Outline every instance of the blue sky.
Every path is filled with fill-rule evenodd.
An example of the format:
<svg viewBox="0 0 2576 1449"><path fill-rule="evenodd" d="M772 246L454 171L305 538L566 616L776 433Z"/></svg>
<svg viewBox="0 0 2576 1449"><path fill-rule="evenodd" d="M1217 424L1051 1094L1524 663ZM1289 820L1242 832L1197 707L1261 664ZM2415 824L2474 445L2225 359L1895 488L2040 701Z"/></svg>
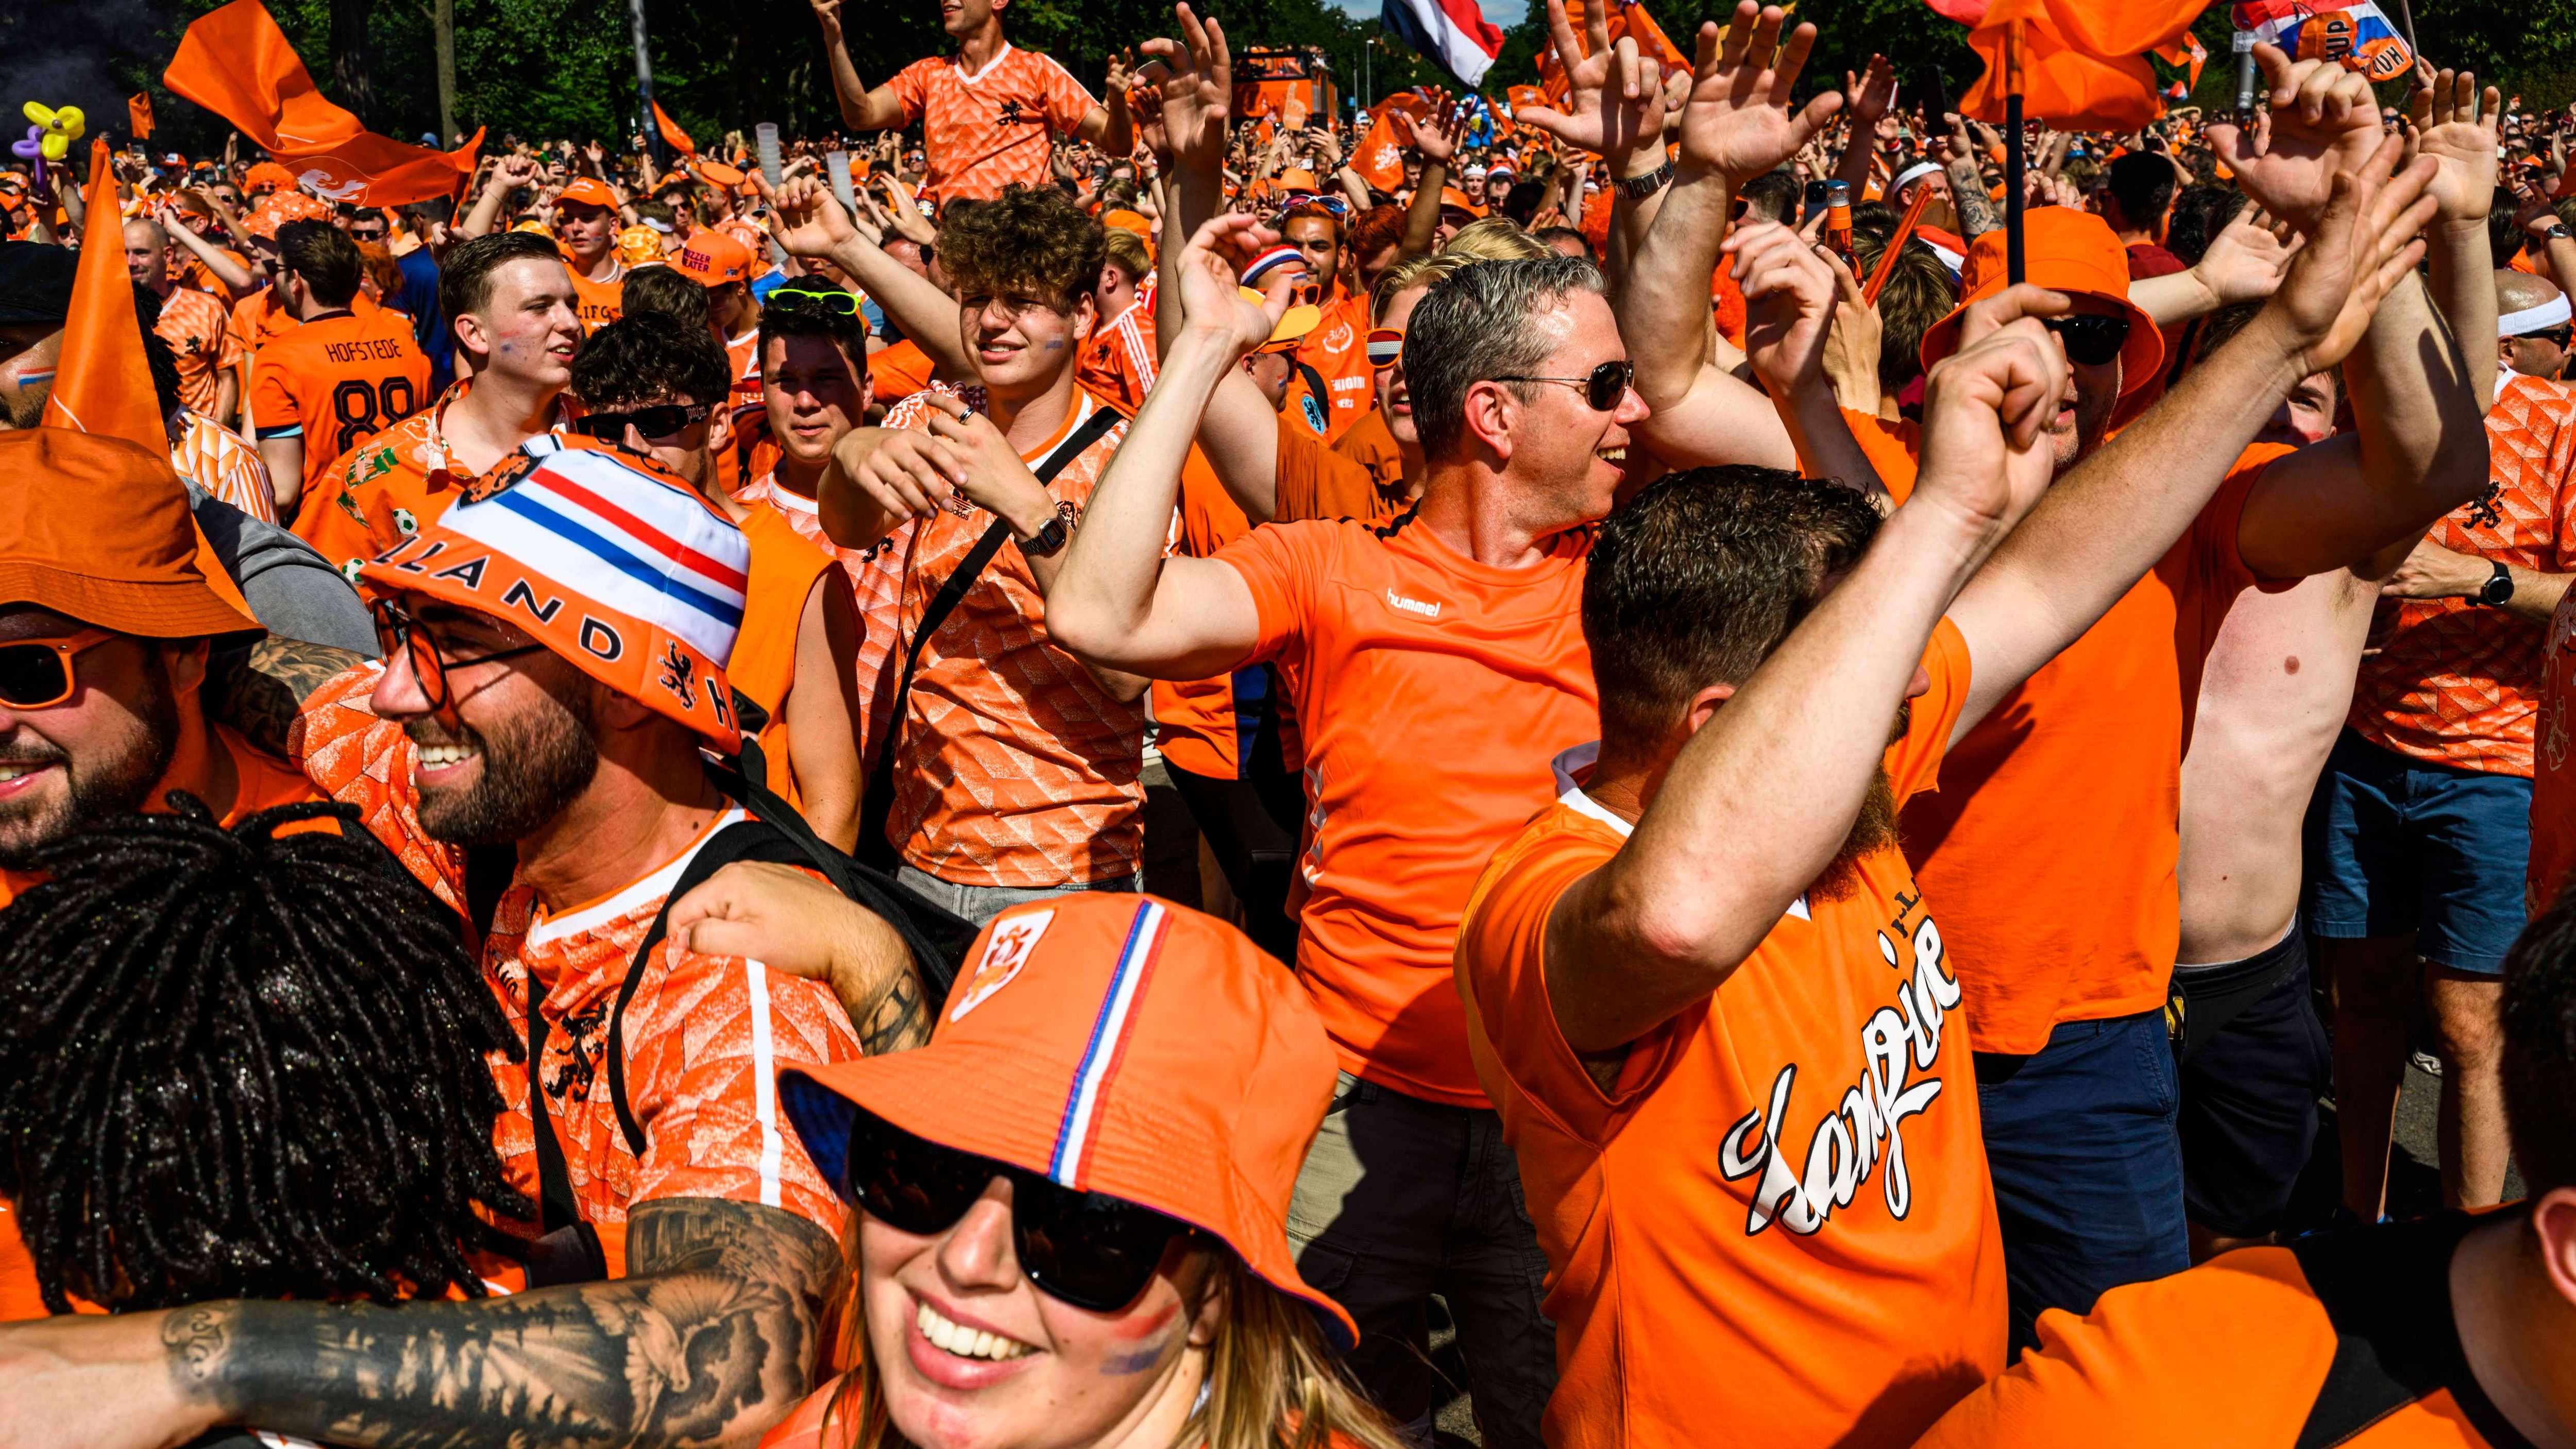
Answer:
<svg viewBox="0 0 2576 1449"><path fill-rule="evenodd" d="M1526 0L1480 0L1482 12L1490 22L1507 29L1519 23L1526 13ZM1338 7L1351 14L1372 18L1378 15L1382 8L1381 0L1332 0Z"/></svg>

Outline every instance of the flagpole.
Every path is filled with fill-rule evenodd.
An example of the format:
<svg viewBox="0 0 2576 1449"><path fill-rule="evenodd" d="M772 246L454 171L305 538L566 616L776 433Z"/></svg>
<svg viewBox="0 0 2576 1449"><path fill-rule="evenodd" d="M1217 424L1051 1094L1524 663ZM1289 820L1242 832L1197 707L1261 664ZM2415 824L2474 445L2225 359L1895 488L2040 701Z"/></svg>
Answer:
<svg viewBox="0 0 2576 1449"><path fill-rule="evenodd" d="M640 128L645 139L646 152L656 169L660 167L664 158L658 123L653 111L654 102L644 0L627 0L640 100Z"/></svg>
<svg viewBox="0 0 2576 1449"><path fill-rule="evenodd" d="M2025 279L2024 224L2025 157L2022 86L2021 22L2008 22L2005 57L2005 106L2006 148L2005 169L2007 250L2007 284L2019 286Z"/></svg>

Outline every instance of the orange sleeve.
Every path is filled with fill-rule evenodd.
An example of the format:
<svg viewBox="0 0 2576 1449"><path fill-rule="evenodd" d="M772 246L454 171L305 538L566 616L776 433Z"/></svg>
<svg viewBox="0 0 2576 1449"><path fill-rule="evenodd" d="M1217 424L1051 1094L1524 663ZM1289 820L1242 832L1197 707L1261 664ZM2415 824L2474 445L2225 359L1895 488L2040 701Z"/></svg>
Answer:
<svg viewBox="0 0 2576 1449"><path fill-rule="evenodd" d="M1276 522L1310 519L1369 518L1373 512L1375 488L1367 468L1336 452L1310 430L1284 416L1279 417L1276 477Z"/></svg>
<svg viewBox="0 0 2576 1449"><path fill-rule="evenodd" d="M1890 420L1845 408L1840 410L1858 445L1879 474L1880 480L1896 503L1902 504L1909 496L1919 469L1919 427L1910 420Z"/></svg>
<svg viewBox="0 0 2576 1449"><path fill-rule="evenodd" d="M1049 119L1058 134L1071 135L1097 102L1075 77L1059 63L1049 57L1044 59L1045 76L1044 91Z"/></svg>
<svg viewBox="0 0 2576 1449"><path fill-rule="evenodd" d="M1946 615L1937 622L1921 661L1931 683L1926 694L1910 702L1908 732L1885 752L1884 763L1899 803L1919 793L1937 788L1939 766L1964 703L1972 677L1971 657L1963 634Z"/></svg>
<svg viewBox="0 0 2576 1449"><path fill-rule="evenodd" d="M1314 607L1316 588L1329 565L1338 524L1309 521L1258 527L1221 548L1214 557L1232 567L1243 578L1254 599L1259 620L1259 637L1252 651L1232 667L1277 659L1302 647L1307 620Z"/></svg>
<svg viewBox="0 0 2576 1449"><path fill-rule="evenodd" d="M304 425L292 380L293 351L281 340L264 349L253 370L252 398L257 431L263 437L289 432L300 432Z"/></svg>
<svg viewBox="0 0 2576 1449"><path fill-rule="evenodd" d="M938 66L949 62L942 57L926 56L901 69L887 84L901 107L902 123L907 126L922 119L925 107L928 75Z"/></svg>
<svg viewBox="0 0 2576 1449"><path fill-rule="evenodd" d="M2333 1358L2336 1338L2288 1249L2260 1248L2231 1253L2184 1274L2109 1290L2088 1319L2050 1309L2038 1321L2040 1347L1958 1404L1919 1442L1916 1449L1995 1449L2082 1444L2091 1449L2166 1449L2175 1444L2288 1445L2297 1441Z"/></svg>

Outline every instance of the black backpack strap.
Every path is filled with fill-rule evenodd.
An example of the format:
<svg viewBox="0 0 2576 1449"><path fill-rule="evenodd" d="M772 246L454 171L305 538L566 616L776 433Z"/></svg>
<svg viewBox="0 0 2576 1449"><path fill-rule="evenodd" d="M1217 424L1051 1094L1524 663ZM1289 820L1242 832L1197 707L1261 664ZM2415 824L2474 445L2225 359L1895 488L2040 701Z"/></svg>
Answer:
<svg viewBox="0 0 2576 1449"><path fill-rule="evenodd" d="M2470 1230L2496 1218L2453 1213L2417 1222L2358 1227L2313 1235L2291 1245L2307 1282L2337 1334L2335 1355L2297 1440L2295 1449L2330 1449L2350 1442L2404 1407L2445 1390L2495 1449L2528 1449L2527 1441L2504 1420L2479 1388L2462 1349L2450 1298L2449 1267L2456 1248Z"/></svg>
<svg viewBox="0 0 2576 1449"><path fill-rule="evenodd" d="M608 1275L604 1250L593 1226L583 1219L570 1181L567 1163L542 1086L543 1053L548 1029L533 976L527 982L528 1103L539 1173L542 1236L526 1246L525 1267L529 1288L604 1280Z"/></svg>
<svg viewBox="0 0 2576 1449"><path fill-rule="evenodd" d="M929 599L905 655L887 717L886 732L864 790L857 859L891 875L900 863L893 844L885 838L890 815L893 771L908 709L909 692L922 651L988 565L1010 533L1009 524L997 517L938 591ZM1049 483L1071 462L1124 419L1113 409L1097 404L1092 415L1034 471L1041 486Z"/></svg>
<svg viewBox="0 0 2576 1449"><path fill-rule="evenodd" d="M488 937L501 898L514 878L517 860L515 846L466 846L464 866L464 893L467 917L474 929L474 949L479 952L481 942Z"/></svg>

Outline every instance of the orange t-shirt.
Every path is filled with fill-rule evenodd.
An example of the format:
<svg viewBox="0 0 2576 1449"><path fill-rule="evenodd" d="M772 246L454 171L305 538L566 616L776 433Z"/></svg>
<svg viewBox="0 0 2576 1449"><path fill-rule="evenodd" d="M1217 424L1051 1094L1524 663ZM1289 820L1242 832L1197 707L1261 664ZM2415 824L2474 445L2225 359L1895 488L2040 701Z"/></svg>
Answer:
<svg viewBox="0 0 2576 1449"><path fill-rule="evenodd" d="M734 496L739 504L775 512L800 536L838 561L851 583L862 631L855 658L855 689L866 710L859 746L863 768L870 763L890 712L894 679L885 667L899 628L903 579L902 566L913 526L908 520L885 539L865 549L845 549L834 543L820 524L818 501L780 485L773 469Z"/></svg>
<svg viewBox="0 0 2576 1449"><path fill-rule="evenodd" d="M2162 1009L2179 939L2178 860L2179 768L2208 650L2236 594L2257 583L2237 551L2238 518L2262 467L2292 449L2261 443L2247 449L2203 512L2160 561L2080 638L2007 695L1953 747L1944 766L1947 788L1917 800L1904 811L1905 847L1922 885L1943 911L1943 928L1968 987L1976 1051L2035 1054L2061 1022L2105 1019Z"/></svg>
<svg viewBox="0 0 2576 1449"><path fill-rule="evenodd" d="M454 463L442 425L448 408L471 388L470 380L459 380L436 402L330 460L318 487L308 484L308 497L293 523L293 530L354 582L358 564L396 546L444 513L475 475ZM560 400L549 431L562 432L571 413Z"/></svg>
<svg viewBox="0 0 2576 1449"><path fill-rule="evenodd" d="M283 298L275 286L267 286L248 294L232 305L231 315L234 334L254 356L271 341L300 325L283 306Z"/></svg>
<svg viewBox="0 0 2576 1449"><path fill-rule="evenodd" d="M2535 918L2552 903L2576 856L2576 770L2571 770L2571 706L2576 706L2576 589L2561 598L2548 626L2542 658L2536 713L2533 786L2526 882L2526 915Z"/></svg>
<svg viewBox="0 0 2576 1449"><path fill-rule="evenodd" d="M901 855L916 868L954 884L1038 887L1125 879L1142 867L1144 704L1113 698L1084 665L1047 639L1044 598L1018 548L1006 541L921 652L907 707L888 830ZM962 517L945 508L915 523L904 554L901 624L893 647L908 649L926 607L994 520L978 507ZM1127 429L1121 420L1058 471L1046 491L1061 502L1083 507ZM1022 457L1038 469L1104 404L1080 391L1058 433ZM888 415L888 428L923 428L934 410L917 398ZM964 394L980 407L981 390Z"/></svg>
<svg viewBox="0 0 2576 1449"><path fill-rule="evenodd" d="M172 265L172 273L181 286L206 293L223 303L230 292L206 264L192 252L188 252ZM250 266L249 260L231 247L217 249L235 265L247 271Z"/></svg>
<svg viewBox="0 0 2576 1449"><path fill-rule="evenodd" d="M1493 852L1553 797L1550 755L1598 734L1597 698L1578 611L1591 530L1562 533L1537 564L1497 568L1458 554L1410 514L1382 527L1351 519L1261 526L1216 554L1244 577L1258 608L1259 640L1242 664L1274 662L1301 729L1307 817L1298 969L1347 1071L1424 1100L1480 1109L1490 1105L1468 1056L1464 1015L1451 980L1456 931L1472 886Z"/></svg>
<svg viewBox="0 0 2576 1449"><path fill-rule="evenodd" d="M242 367L248 355L241 338L235 333L230 312L215 296L189 287L175 287L164 301L154 332L170 344L177 360L181 400L191 411L210 416L215 413L220 373Z"/></svg>
<svg viewBox="0 0 2576 1449"><path fill-rule="evenodd" d="M1900 851L1890 845L1860 860L1857 889L1837 901L1800 899L1720 987L1631 1043L1613 1089L1604 1092L1560 1034L1545 975L1548 921L1563 893L1616 856L1632 827L1585 794L1573 776L1594 754L1590 745L1558 757L1559 799L1494 856L1470 899L1457 944L1457 980L1479 1076L1500 1112L1550 1270L1544 1309L1556 1328L1560 1377L1542 1426L1556 1449L1642 1449L1705 1444L1712 1423L1751 1443L1903 1445L2006 1363L2007 1313L2003 1258L1955 960ZM1899 799L1932 789L1972 674L1965 642L1945 619L1923 655L1932 686L1883 760Z"/></svg>
<svg viewBox="0 0 2576 1449"><path fill-rule="evenodd" d="M889 85L902 108L900 125L922 124L927 175L921 189L942 204L960 197L995 199L1010 183L1039 186L1049 183L1051 144L1056 136L1071 136L1097 103L1079 81L1049 56L1006 45L983 69L969 76L959 55L923 57L898 72Z"/></svg>
<svg viewBox="0 0 2576 1449"><path fill-rule="evenodd" d="M1156 748L1171 767L1205 778L1240 779L1270 687L1269 670L1257 665L1200 680L1155 680L1151 686L1152 714L1157 727ZM1168 552L1204 559L1253 528L1218 478L1195 443L1186 456L1181 475L1176 537Z"/></svg>
<svg viewBox="0 0 2576 1449"><path fill-rule="evenodd" d="M1099 325L1085 345L1078 364L1077 383L1131 418L1136 414L1157 376L1155 330L1150 311L1140 302L1132 304L1117 317Z"/></svg>
<svg viewBox="0 0 2576 1449"><path fill-rule="evenodd" d="M414 343L407 320L400 314L379 308L364 316L346 311L320 315L268 343L258 354L253 367L253 413L259 438L301 435L304 449L304 488L309 491L333 461L361 442L401 422L429 402L429 362Z"/></svg>
<svg viewBox="0 0 2576 1449"><path fill-rule="evenodd" d="M1891 420L1845 408L1839 410L1861 451L1867 456L1893 500L1899 503L1909 497L1916 476L1921 445L1921 426L1912 420L1902 418Z"/></svg>
<svg viewBox="0 0 2576 1449"><path fill-rule="evenodd" d="M1332 448L1337 454L1361 465L1384 495L1401 499L1407 493L1402 478L1402 457L1400 447L1387 427L1383 410L1371 407Z"/></svg>
<svg viewBox="0 0 2576 1449"><path fill-rule="evenodd" d="M1296 360L1312 368L1323 380L1327 395L1322 404L1328 421L1322 431L1328 442L1340 442L1365 415L1374 411L1373 366L1367 354L1366 337L1373 323L1369 298L1355 294L1342 297L1325 308L1316 327L1297 345Z"/></svg>
<svg viewBox="0 0 2576 1449"><path fill-rule="evenodd" d="M2475 1378L2462 1349L2447 1277L2455 1247L2479 1218L2453 1216L2361 1229L2229 1253L2188 1272L2108 1290L2086 1319L2053 1309L2038 1319L2040 1347L1952 1409L1920 1442L1920 1449L2017 1449L2079 1444L2096 1449L2286 1449L2309 1444L2361 1449L2527 1449L2529 1441L2506 1421Z"/></svg>
<svg viewBox="0 0 2576 1449"><path fill-rule="evenodd" d="M2529 778L2533 772L2533 738L2546 626L2505 611L2455 599L2382 601L2369 640L2378 650L2362 658L2347 723L2364 737L2398 754L2463 769ZM2576 392L2553 380L2514 375L2485 419L2493 499L2473 499L2434 524L2428 538L2447 549L2546 573L2576 572L2576 539L2566 533L2571 506L2576 504Z"/></svg>
<svg viewBox="0 0 2576 1449"><path fill-rule="evenodd" d="M622 316L622 288L627 269L621 261L606 281L594 281L584 276L567 253L564 258L577 296L577 310L586 330L593 332Z"/></svg>
<svg viewBox="0 0 2576 1449"><path fill-rule="evenodd" d="M902 400L931 386L936 365L918 344L907 338L872 352L867 358L872 400L879 405L890 408Z"/></svg>
<svg viewBox="0 0 2576 1449"><path fill-rule="evenodd" d="M1739 283L1731 274L1731 259L1722 259L1712 274L1712 315L1719 334L1740 351L1745 350L1748 319L1748 303Z"/></svg>
<svg viewBox="0 0 2576 1449"><path fill-rule="evenodd" d="M793 775L784 705L795 683L802 620L817 579L834 568L833 558L799 534L779 512L767 507L748 508L740 526L752 558L735 650L725 666L729 686L761 707L768 719L756 736L766 762L769 787L799 809L804 805Z"/></svg>

